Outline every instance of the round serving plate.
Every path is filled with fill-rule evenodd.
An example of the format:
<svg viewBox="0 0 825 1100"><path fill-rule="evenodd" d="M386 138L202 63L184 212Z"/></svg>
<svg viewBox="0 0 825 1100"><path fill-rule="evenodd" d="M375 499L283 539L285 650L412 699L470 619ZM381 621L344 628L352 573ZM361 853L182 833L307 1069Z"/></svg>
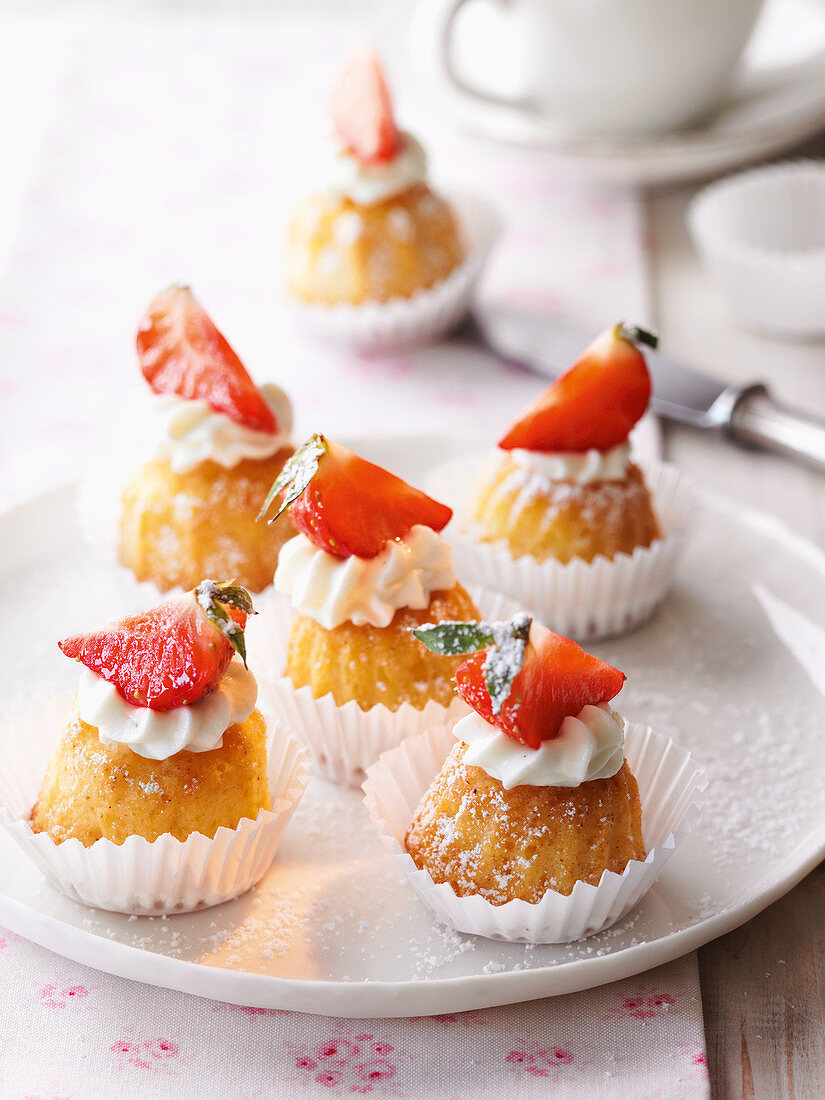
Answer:
<svg viewBox="0 0 825 1100"><path fill-rule="evenodd" d="M495 142L532 149L545 154L551 167L563 174L609 184L661 184L708 177L790 149L822 130L825 125L825 7L816 0L768 0L740 70L722 104L704 123L677 132L625 141L576 136L553 120L472 98L457 91L445 77L433 28L442 0L419 0L411 10L408 35L398 35L396 25L384 44L395 66L434 112L473 134ZM496 18L495 6L478 2L468 9L463 38L460 34L456 52L470 85L488 87L492 76L505 87L519 87L521 77L512 69L517 54L510 50L506 10ZM397 43L406 46L404 57Z"/></svg>
<svg viewBox="0 0 825 1100"><path fill-rule="evenodd" d="M770 518L703 495L696 527L678 571L677 584L652 621L634 633L593 648L629 675L618 704L622 714L683 742L706 768L709 782L700 819L643 902L624 921L587 941L558 946L510 944L462 935L435 923L373 831L358 793L313 777L273 865L259 886L237 900L203 912L165 918L129 917L88 909L53 890L5 832L0 832L0 924L76 961L122 976L228 1002L352 1017L410 1016L473 1009L576 991L631 976L677 957L743 923L789 889L825 855L825 742L819 733L825 718L825 555ZM4 620L0 651L4 671L3 714L76 681L76 666L59 654L55 640L113 617L135 600L119 569L101 562L82 544L74 516L75 490L66 488L41 496L0 516L0 599ZM354 449L420 483L433 463L455 457L461 445L439 436L395 440L350 440Z"/></svg>

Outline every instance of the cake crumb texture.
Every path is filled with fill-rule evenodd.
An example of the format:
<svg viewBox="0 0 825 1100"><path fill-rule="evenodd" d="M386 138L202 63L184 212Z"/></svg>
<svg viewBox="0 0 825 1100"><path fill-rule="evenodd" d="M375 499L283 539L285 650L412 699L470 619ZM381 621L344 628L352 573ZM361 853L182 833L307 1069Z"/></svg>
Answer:
<svg viewBox="0 0 825 1100"><path fill-rule="evenodd" d="M578 880L597 885L605 869L621 873L630 859L644 860L646 854L641 829L641 808L636 781L625 761L616 776L571 787L518 786L506 791L500 782L479 768L462 764L467 745L459 741L420 803L406 837L406 846L417 867L428 871L435 883L449 883L458 896L480 895L496 906L517 898L535 904L550 889L569 896Z"/></svg>

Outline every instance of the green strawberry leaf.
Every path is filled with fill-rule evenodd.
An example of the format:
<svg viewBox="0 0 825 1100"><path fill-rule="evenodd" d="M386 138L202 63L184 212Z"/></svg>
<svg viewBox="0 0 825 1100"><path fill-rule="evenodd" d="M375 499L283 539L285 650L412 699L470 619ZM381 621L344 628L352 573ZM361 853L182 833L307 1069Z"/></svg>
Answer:
<svg viewBox="0 0 825 1100"><path fill-rule="evenodd" d="M268 523L273 524L287 507L303 493L318 470L319 460L326 451L327 445L325 438L319 434L314 434L288 460L270 489L265 501L256 519L260 521L265 517L275 499L281 493L285 494L278 509Z"/></svg>
<svg viewBox="0 0 825 1100"><path fill-rule="evenodd" d="M211 623L218 628L247 667L247 662L244 629L227 613L223 605L231 606L248 614L256 614L248 590L231 582L216 582L204 579L195 589L195 598Z"/></svg>
<svg viewBox="0 0 825 1100"><path fill-rule="evenodd" d="M532 619L527 613L519 613L510 620L492 623L447 621L436 624L425 624L412 630L412 634L432 652L442 655L458 655L489 649L484 665L485 682L491 701L494 714L498 714L510 693L513 681L522 667Z"/></svg>
<svg viewBox="0 0 825 1100"><path fill-rule="evenodd" d="M478 622L444 621L437 624L425 624L412 630L413 636L424 644L431 652L441 655L456 655L470 653L485 648L493 642L493 637L486 623Z"/></svg>

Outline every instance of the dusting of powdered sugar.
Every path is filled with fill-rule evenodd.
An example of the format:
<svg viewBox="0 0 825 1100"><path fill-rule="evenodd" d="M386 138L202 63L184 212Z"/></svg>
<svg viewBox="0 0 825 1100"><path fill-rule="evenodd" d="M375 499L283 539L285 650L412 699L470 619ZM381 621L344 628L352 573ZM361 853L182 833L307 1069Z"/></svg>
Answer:
<svg viewBox="0 0 825 1100"><path fill-rule="evenodd" d="M529 614L521 612L508 621L483 624L492 636L493 642L488 651L483 667L486 682L490 695L493 714L499 714L503 705L509 697L514 679L522 667L532 619Z"/></svg>

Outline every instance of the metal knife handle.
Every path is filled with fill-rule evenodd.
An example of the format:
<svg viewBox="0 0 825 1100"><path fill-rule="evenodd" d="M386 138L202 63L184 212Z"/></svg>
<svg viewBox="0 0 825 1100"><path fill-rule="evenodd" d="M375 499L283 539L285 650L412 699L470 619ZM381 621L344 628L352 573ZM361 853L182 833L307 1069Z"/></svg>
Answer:
<svg viewBox="0 0 825 1100"><path fill-rule="evenodd" d="M821 472L825 472L825 424L776 403L770 396L765 385L753 385L738 393L731 409L728 430L732 437L740 442L765 448L801 460Z"/></svg>

